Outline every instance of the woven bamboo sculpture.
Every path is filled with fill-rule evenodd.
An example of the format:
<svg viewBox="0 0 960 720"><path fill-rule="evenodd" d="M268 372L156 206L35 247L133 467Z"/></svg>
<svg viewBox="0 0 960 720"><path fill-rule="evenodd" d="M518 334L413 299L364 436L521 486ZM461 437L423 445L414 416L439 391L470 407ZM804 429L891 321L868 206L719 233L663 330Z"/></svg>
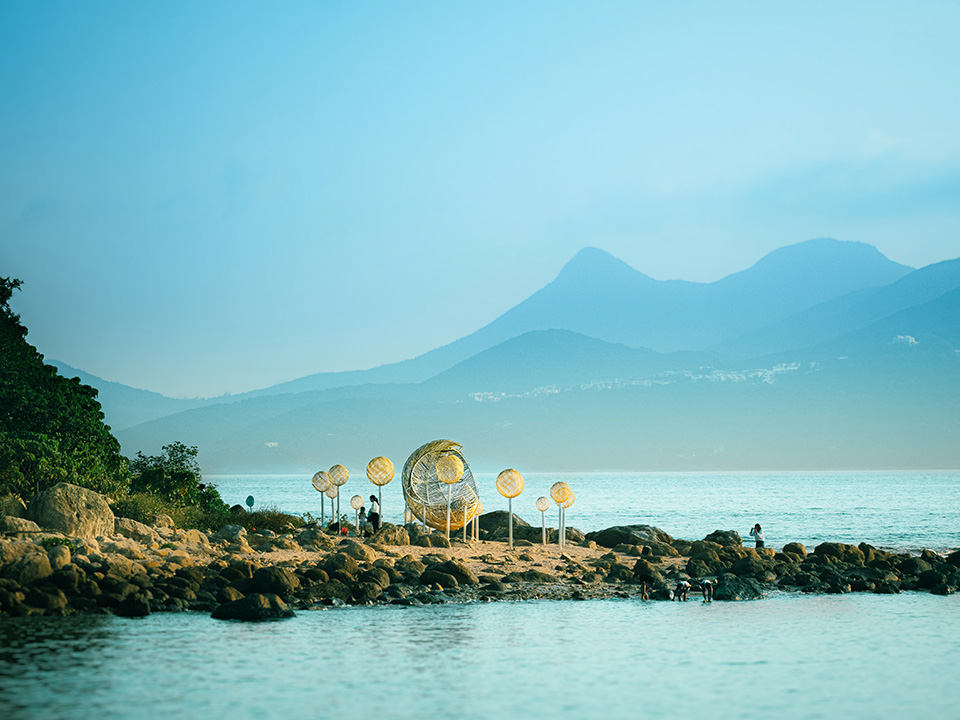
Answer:
<svg viewBox="0 0 960 720"><path fill-rule="evenodd" d="M450 530L454 531L463 528L465 518L468 523L479 511L479 495L474 477L467 462L461 453L461 444L448 440L436 440L422 446L412 453L404 465L402 476L402 487L406 504L418 520L435 529L445 530L447 517L447 486L437 476L437 463L442 457L455 456L463 464L463 473L459 480L450 486L451 494L451 513Z"/></svg>

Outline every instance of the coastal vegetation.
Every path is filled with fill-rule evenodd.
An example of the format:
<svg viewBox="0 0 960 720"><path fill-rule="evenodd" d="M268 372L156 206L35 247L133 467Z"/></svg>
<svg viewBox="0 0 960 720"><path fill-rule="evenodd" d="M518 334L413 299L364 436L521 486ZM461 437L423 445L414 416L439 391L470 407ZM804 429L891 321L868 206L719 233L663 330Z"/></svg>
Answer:
<svg viewBox="0 0 960 720"><path fill-rule="evenodd" d="M111 497L115 515L150 524L156 514L168 515L182 528L218 529L232 520L230 510L212 484L204 483L197 459L198 449L178 441L163 446L160 456L148 456L140 452L130 461L121 454L121 446L105 422L97 390L75 378L63 378L26 339L28 331L10 305L11 298L23 283L18 279L0 278L0 497L6 498L5 507L15 505L17 498L26 503L37 494L64 481Z"/></svg>

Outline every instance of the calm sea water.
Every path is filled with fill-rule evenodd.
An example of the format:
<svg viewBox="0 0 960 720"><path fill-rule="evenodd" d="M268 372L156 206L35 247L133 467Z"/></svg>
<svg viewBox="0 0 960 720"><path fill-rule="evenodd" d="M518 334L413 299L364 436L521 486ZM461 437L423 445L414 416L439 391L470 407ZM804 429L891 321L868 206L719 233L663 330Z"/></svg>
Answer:
<svg viewBox="0 0 960 720"><path fill-rule="evenodd" d="M743 718L956 718L960 694L960 598L910 593L901 595L780 596L753 603L643 603L637 600L476 604L417 608L365 607L300 613L295 619L267 624L226 623L195 614L156 615L137 620L112 617L0 619L0 707L6 720L86 718L344 718L566 718L587 719L708 717Z"/></svg>
<svg viewBox="0 0 960 720"><path fill-rule="evenodd" d="M716 529L737 529L744 537L757 521L764 527L768 546L780 547L793 540L811 547L826 541L857 543L864 541L879 547L907 550L926 548L941 550L960 548L960 472L878 472L758 473L648 473L526 474L524 492L513 501L514 512L532 525L542 521L534 502L558 480L568 482L577 499L567 513L567 525L586 532L620 524L652 524L679 538L699 539ZM320 517L320 497L306 475L244 475L240 476L209 476L229 504L242 504L248 495L253 495L257 506L272 506L298 515L308 511ZM377 491L360 470L351 469L351 479L341 489L341 513L352 514L348 499L357 493L365 498ZM383 511L387 521L400 523L404 506L399 477L383 488ZM494 474L477 474L478 489L486 510L507 509L507 501L496 492ZM547 511L547 525L557 526L557 510Z"/></svg>
<svg viewBox="0 0 960 720"><path fill-rule="evenodd" d="M196 613L154 615L146 618L0 618L0 718L236 718L344 717L423 718L671 718L690 715L718 718L898 718L911 713L934 719L960 716L960 596L940 597L927 594L816 596L778 593L752 603L645 603L635 600L469 604L419 607L358 607L302 612L294 619L266 624L227 623ZM759 520L776 546L793 539L812 545L824 540L861 541L894 548L952 548L960 545L960 473L756 474L619 474L531 475L514 511L532 522L538 520L533 504L558 478L570 483L577 497L568 522L587 531L628 522L652 523L679 537L698 538L717 528L746 529ZM318 495L302 476L214 477L228 503L241 502L247 496L291 512L319 512ZM402 501L396 479L383 493L386 518L399 521ZM507 508L493 489L494 476L480 476L480 490L487 509ZM353 479L345 487L341 510L353 494L370 495L373 485Z"/></svg>

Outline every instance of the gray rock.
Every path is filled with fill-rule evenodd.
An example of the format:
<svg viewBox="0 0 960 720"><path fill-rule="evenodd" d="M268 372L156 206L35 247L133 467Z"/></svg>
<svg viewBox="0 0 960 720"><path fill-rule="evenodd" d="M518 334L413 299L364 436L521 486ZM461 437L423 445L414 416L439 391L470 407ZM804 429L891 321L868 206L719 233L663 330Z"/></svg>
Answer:
<svg viewBox="0 0 960 720"><path fill-rule="evenodd" d="M152 524L154 528L167 528L171 529L175 527L175 524L173 520L169 515L163 514L154 514L152 520Z"/></svg>
<svg viewBox="0 0 960 720"><path fill-rule="evenodd" d="M25 553L6 565L1 569L3 577L13 580L21 586L26 587L33 583L49 577L53 572L47 553L38 548L32 552Z"/></svg>
<svg viewBox="0 0 960 720"><path fill-rule="evenodd" d="M402 546L411 544L410 534L405 527L393 525L389 523L383 523L380 529L368 540L369 544L380 545Z"/></svg>
<svg viewBox="0 0 960 720"><path fill-rule="evenodd" d="M62 569L71 563L71 553L68 547L63 545L59 545L50 548L47 553L51 568L55 571Z"/></svg>
<svg viewBox="0 0 960 720"><path fill-rule="evenodd" d="M8 495L0 499L0 516L7 516L21 518L27 518L27 508L21 497L14 495Z"/></svg>
<svg viewBox="0 0 960 720"><path fill-rule="evenodd" d="M20 537L22 533L29 534L38 533L42 530L36 523L27 519L8 515L0 516L0 534L4 533L14 535Z"/></svg>
<svg viewBox="0 0 960 720"><path fill-rule="evenodd" d="M585 539L594 541L600 546L611 548L621 544L630 545L648 545L652 543L658 543L669 545L673 543L673 538L662 530L653 526L645 525L630 525L626 526L616 526L586 534Z"/></svg>
<svg viewBox="0 0 960 720"><path fill-rule="evenodd" d="M206 534L196 529L188 529L179 534L179 538L180 542L190 544L201 546L209 546L210 541Z"/></svg>
<svg viewBox="0 0 960 720"><path fill-rule="evenodd" d="M782 551L785 553L790 553L798 555L802 558L805 558L807 554L805 546L803 544L796 542L791 542L784 545Z"/></svg>
<svg viewBox="0 0 960 720"><path fill-rule="evenodd" d="M67 483L59 483L35 496L29 505L29 517L41 527L67 535L83 537L96 537L102 535L112 535L114 531L115 519L106 498L98 493Z"/></svg>
<svg viewBox="0 0 960 720"><path fill-rule="evenodd" d="M220 605L212 614L213 619L220 619L250 621L260 621L294 617L294 613L282 599L273 594L263 594L255 593L238 600Z"/></svg>
<svg viewBox="0 0 960 720"><path fill-rule="evenodd" d="M239 525L229 524L223 527L209 538L211 542L225 542L233 544L245 538L247 534L246 529Z"/></svg>
<svg viewBox="0 0 960 720"><path fill-rule="evenodd" d="M704 542L713 542L723 546L742 546L742 539L738 532L734 530L720 530L718 529L708 535L704 538Z"/></svg>
<svg viewBox="0 0 960 720"><path fill-rule="evenodd" d="M731 576L726 575L719 580L715 588L714 595L714 600L721 601L740 601L761 599L764 595L762 588L758 582L751 578L731 578Z"/></svg>
<svg viewBox="0 0 960 720"><path fill-rule="evenodd" d="M299 533L297 537L297 541L302 548L309 549L321 549L330 550L335 547L334 540L326 533L321 530L314 528L309 528Z"/></svg>
<svg viewBox="0 0 960 720"><path fill-rule="evenodd" d="M258 569L253 576L254 587L259 592L267 594L273 594L285 597L292 595L300 586L299 578L288 568L280 566L269 566Z"/></svg>
<svg viewBox="0 0 960 720"><path fill-rule="evenodd" d="M433 565L428 569L435 571L448 574L454 577L459 585L474 585L479 584L479 580L476 575L469 567L462 563L454 560L450 560L445 562Z"/></svg>
<svg viewBox="0 0 960 720"><path fill-rule="evenodd" d="M155 542L160 543L160 537L154 529L144 524L128 518L119 517L115 519L115 532L123 537L135 540L140 543L147 544Z"/></svg>
<svg viewBox="0 0 960 720"><path fill-rule="evenodd" d="M338 552L345 554L359 561L366 562L373 562L377 557L376 551L366 545L351 538L347 538L340 543L338 547Z"/></svg>

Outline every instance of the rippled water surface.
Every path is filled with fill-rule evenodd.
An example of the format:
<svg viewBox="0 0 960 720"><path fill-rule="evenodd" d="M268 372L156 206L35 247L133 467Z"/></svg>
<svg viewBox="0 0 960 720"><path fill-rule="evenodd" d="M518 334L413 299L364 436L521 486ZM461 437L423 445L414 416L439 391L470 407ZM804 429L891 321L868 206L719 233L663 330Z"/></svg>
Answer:
<svg viewBox="0 0 960 720"><path fill-rule="evenodd" d="M924 547L940 550L960 547L960 472L928 472L662 473L527 474L523 494L513 502L514 512L532 525L542 521L534 502L558 480L568 482L577 497L574 506L567 511L567 525L589 531L620 524L652 524L679 538L700 539L715 529L735 529L745 536L756 521L763 525L769 546L779 547L793 540L812 547L824 541L867 542L879 547L917 550ZM211 476L228 504L242 504L251 493L259 505L271 505L296 514L307 512L320 516L320 496L305 475ZM341 512L348 514L351 495L369 496L377 491L366 479L362 469L351 469L351 478L341 491ZM385 520L401 522L403 502L399 476L382 490ZM507 509L507 502L495 490L495 474L477 474L478 486L486 510ZM557 527L556 509L547 512L547 524Z"/></svg>
<svg viewBox="0 0 960 720"><path fill-rule="evenodd" d="M0 619L0 701L4 718L286 718L351 716L393 718L658 718L690 716L722 718L894 718L917 714L925 718L955 718L960 697L960 598L911 593L902 595L778 596L752 603L643 603L636 600L473 604L414 608L366 607L304 612L291 620L262 624L223 623L195 613L154 615L143 619L109 617Z"/></svg>

